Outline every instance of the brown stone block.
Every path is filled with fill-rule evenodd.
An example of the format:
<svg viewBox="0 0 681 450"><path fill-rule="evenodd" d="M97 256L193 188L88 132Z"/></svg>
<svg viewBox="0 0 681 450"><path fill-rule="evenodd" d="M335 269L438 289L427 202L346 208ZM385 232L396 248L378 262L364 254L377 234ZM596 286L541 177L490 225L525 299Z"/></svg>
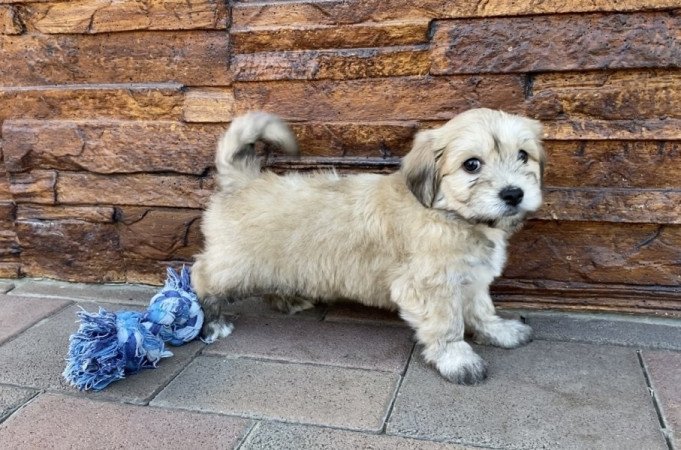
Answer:
<svg viewBox="0 0 681 450"><path fill-rule="evenodd" d="M46 3L30 5L24 9L24 18L29 28L46 34L57 33L92 33L115 32L135 30L177 30L200 29L225 29L227 20L226 4L218 0L169 1L165 0L148 0L140 1L126 0L113 2L109 0L83 0L75 2Z"/></svg>
<svg viewBox="0 0 681 450"><path fill-rule="evenodd" d="M419 21L403 22L365 23L361 24L340 26L333 25L289 28L277 27L254 28L248 27L231 29L232 49L235 54L297 50L356 48L367 48L424 44L428 43L428 19Z"/></svg>
<svg viewBox="0 0 681 450"><path fill-rule="evenodd" d="M633 11L678 8L678 0L576 0L568 2L561 0L547 0L539 2L520 2L500 0L481 3L477 2L430 0L415 1L409 0L395 0L388 2L381 0L327 0L302 2L274 1L259 2L242 1L234 4L232 14L233 26L237 29L253 27L300 26L351 24L363 22L378 22L394 20L404 21L429 19L464 18L581 12L616 11Z"/></svg>
<svg viewBox="0 0 681 450"><path fill-rule="evenodd" d="M192 85L228 85L231 81L231 75L228 69L229 54L228 49L229 40L224 31L192 31L160 32L130 32L92 35L53 35L29 34L18 36L0 36L0 46L5 62L0 67L0 78L5 86L23 86L80 83L132 83L136 82L153 83L175 82Z"/></svg>
<svg viewBox="0 0 681 450"><path fill-rule="evenodd" d="M426 75L430 67L430 53L426 46L340 50L272 53L258 53L237 55L233 58L232 65L235 81L289 80L298 79L308 80L317 79L339 79L372 78L395 76Z"/></svg>
<svg viewBox="0 0 681 450"><path fill-rule="evenodd" d="M677 189L681 178L681 142L647 141L545 141L545 148L548 155L544 182L551 187L597 187Z"/></svg>
<svg viewBox="0 0 681 450"><path fill-rule="evenodd" d="M21 204L17 206L16 219L22 221L39 220L66 220L71 219L89 222L100 223L114 223L114 208L109 206L73 206L69 207L57 206L48 206L28 204Z"/></svg>
<svg viewBox="0 0 681 450"><path fill-rule="evenodd" d="M369 156L385 158L397 155L401 156L407 153L411 147L413 135L417 129L416 122L353 123L352 123L296 123L292 124L292 128L297 137L302 155L325 156Z"/></svg>
<svg viewBox="0 0 681 450"><path fill-rule="evenodd" d="M57 203L66 205L89 204L102 204L148 206L163 206L193 208L202 208L211 192L210 183L199 177L176 175L137 174L125 175L102 175L78 172L60 172L56 187Z"/></svg>
<svg viewBox="0 0 681 450"><path fill-rule="evenodd" d="M266 110L280 115L288 120L299 121L311 120L320 121L380 121L429 119L434 120L448 119L460 112L471 108L483 106L502 109L512 112L524 112L523 77L514 75L441 77L415 77L351 80L347 81L266 82L238 83L234 87L237 114L256 109Z"/></svg>
<svg viewBox="0 0 681 450"><path fill-rule="evenodd" d="M181 110L183 95L180 85L174 84L122 85L50 86L25 88L0 87L0 120L15 119L90 119L109 118L143 120L172 120L181 118Z"/></svg>
<svg viewBox="0 0 681 450"><path fill-rule="evenodd" d="M19 278L20 272L20 268L21 266L19 262L0 262L0 278L7 278L14 279Z"/></svg>
<svg viewBox="0 0 681 450"><path fill-rule="evenodd" d="M129 283L139 283L153 285L163 285L165 281L167 267L172 267L178 272L184 264L190 267L191 263L187 261L160 261L149 259L125 258L126 267L125 280L119 280Z"/></svg>
<svg viewBox="0 0 681 450"><path fill-rule="evenodd" d="M57 179L57 173L54 171L47 171L37 170L31 172L10 174L10 188L14 201L19 202L27 202L45 204L54 204L56 200L55 194L55 190Z"/></svg>
<svg viewBox="0 0 681 450"><path fill-rule="evenodd" d="M187 122L228 122L232 120L234 116L234 97L232 89L204 88L198 89L189 89L186 93L183 108L183 119Z"/></svg>
<svg viewBox="0 0 681 450"><path fill-rule="evenodd" d="M0 226L7 224L11 225L15 219L16 205L10 202L0 202Z"/></svg>
<svg viewBox="0 0 681 450"><path fill-rule="evenodd" d="M491 72L565 71L570 70L681 67L681 47L677 31L681 26L681 16L660 13L567 15L512 18L498 18L481 21L460 20L439 22L434 35L433 62L431 71L434 75Z"/></svg>
<svg viewBox="0 0 681 450"><path fill-rule="evenodd" d="M4 229L6 225L0 225L0 260L7 262L18 261L18 257L21 252L21 247L18 242L16 233L13 226L9 224L10 229Z"/></svg>
<svg viewBox="0 0 681 450"><path fill-rule="evenodd" d="M17 232L22 248L22 270L27 276L55 278L70 281L80 281L95 282L116 281L124 279L125 268L121 258L115 225L72 220L29 220L27 221L17 221Z"/></svg>
<svg viewBox="0 0 681 450"><path fill-rule="evenodd" d="M678 262L681 257L681 226L674 225L574 222L530 221L517 235L512 237L509 249L509 258L504 275L508 278L541 279L560 281L574 281L596 283L610 283L678 286L681 282L681 272Z"/></svg>
<svg viewBox="0 0 681 450"><path fill-rule="evenodd" d="M0 158L0 202L8 202L12 201L12 196L8 176L6 172L4 163Z"/></svg>
<svg viewBox="0 0 681 450"><path fill-rule="evenodd" d="M661 141L670 140L681 140L681 119L661 118L660 119L604 120L585 119L549 121L543 121L545 139L558 140L657 140Z"/></svg>
<svg viewBox="0 0 681 450"><path fill-rule="evenodd" d="M129 257L164 261L171 260L189 259L200 250L201 239L200 226L201 210L183 209L156 209L136 207L116 207L121 249L125 257Z"/></svg>
<svg viewBox="0 0 681 450"><path fill-rule="evenodd" d="M0 204L0 260L6 262L16 260L18 263L18 256L21 252L21 248L18 243L14 223L16 206L12 203L4 202Z"/></svg>
<svg viewBox="0 0 681 450"><path fill-rule="evenodd" d="M0 5L0 34L13 35L21 34L23 31L23 26L16 12L16 10L13 6Z"/></svg>
<svg viewBox="0 0 681 450"><path fill-rule="evenodd" d="M569 118L584 119L591 118L599 120L640 120L648 118L681 118L681 77L681 71L650 70L645 71L590 72L555 74L540 74L533 79L531 96L528 111L532 116L546 120Z"/></svg>
<svg viewBox="0 0 681 450"><path fill-rule="evenodd" d="M64 170L84 170L95 173L158 172L173 172L200 175L212 166L217 137L227 127L206 125L188 125L180 122L164 121L13 121L5 121L3 128L5 163L9 171L20 171L33 168L48 168Z"/></svg>
<svg viewBox="0 0 681 450"><path fill-rule="evenodd" d="M535 213L535 217L543 219L565 221L583 221L670 224L681 224L681 191L662 190L573 188L548 188L545 193L544 204L539 212Z"/></svg>

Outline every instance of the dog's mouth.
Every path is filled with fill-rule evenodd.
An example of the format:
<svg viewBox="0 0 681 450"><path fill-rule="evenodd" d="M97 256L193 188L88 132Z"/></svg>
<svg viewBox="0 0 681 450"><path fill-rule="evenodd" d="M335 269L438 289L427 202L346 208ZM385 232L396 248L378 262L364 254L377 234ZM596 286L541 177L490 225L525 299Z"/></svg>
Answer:
<svg viewBox="0 0 681 450"><path fill-rule="evenodd" d="M502 214L502 217L510 217L514 216L519 215L524 212L524 210L517 206L506 206L506 207Z"/></svg>

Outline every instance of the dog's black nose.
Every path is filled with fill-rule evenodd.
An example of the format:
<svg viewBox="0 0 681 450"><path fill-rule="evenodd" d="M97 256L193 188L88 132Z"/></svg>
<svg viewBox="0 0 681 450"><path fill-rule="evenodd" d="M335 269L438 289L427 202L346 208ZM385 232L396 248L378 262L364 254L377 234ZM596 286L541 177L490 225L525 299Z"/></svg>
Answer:
<svg viewBox="0 0 681 450"><path fill-rule="evenodd" d="M512 186L508 186L503 189L499 192L499 197L507 204L511 206L516 206L522 201L524 194L523 190L517 187Z"/></svg>

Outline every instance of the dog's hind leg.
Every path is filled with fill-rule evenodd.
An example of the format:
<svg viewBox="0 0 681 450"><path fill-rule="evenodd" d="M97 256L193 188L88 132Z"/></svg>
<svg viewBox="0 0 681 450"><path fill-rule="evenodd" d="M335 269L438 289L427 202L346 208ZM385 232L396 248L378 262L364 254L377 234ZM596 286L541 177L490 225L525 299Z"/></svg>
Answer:
<svg viewBox="0 0 681 450"><path fill-rule="evenodd" d="M271 308L286 314L292 315L305 310L315 308L315 303L308 299L300 297L276 294L264 294L264 299L270 306Z"/></svg>

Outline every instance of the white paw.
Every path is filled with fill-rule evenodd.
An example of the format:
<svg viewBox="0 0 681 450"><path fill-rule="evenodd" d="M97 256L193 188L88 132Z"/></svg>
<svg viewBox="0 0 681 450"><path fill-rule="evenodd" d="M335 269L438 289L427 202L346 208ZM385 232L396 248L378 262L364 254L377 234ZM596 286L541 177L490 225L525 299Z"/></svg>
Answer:
<svg viewBox="0 0 681 450"><path fill-rule="evenodd" d="M234 328L233 324L229 323L219 322L212 322L205 325L203 332L202 341L207 344L212 344L218 339L227 337L232 333Z"/></svg>
<svg viewBox="0 0 681 450"><path fill-rule="evenodd" d="M517 320L510 320L501 319L486 323L475 332L475 342L481 344L492 345L504 348L514 348L528 343L531 339L532 335L532 331L531 327Z"/></svg>
<svg viewBox="0 0 681 450"><path fill-rule="evenodd" d="M441 375L450 381L458 384L469 385L478 384L487 378L487 364L481 357L474 352L470 345L463 341L449 343L444 351L438 357L434 363Z"/></svg>

